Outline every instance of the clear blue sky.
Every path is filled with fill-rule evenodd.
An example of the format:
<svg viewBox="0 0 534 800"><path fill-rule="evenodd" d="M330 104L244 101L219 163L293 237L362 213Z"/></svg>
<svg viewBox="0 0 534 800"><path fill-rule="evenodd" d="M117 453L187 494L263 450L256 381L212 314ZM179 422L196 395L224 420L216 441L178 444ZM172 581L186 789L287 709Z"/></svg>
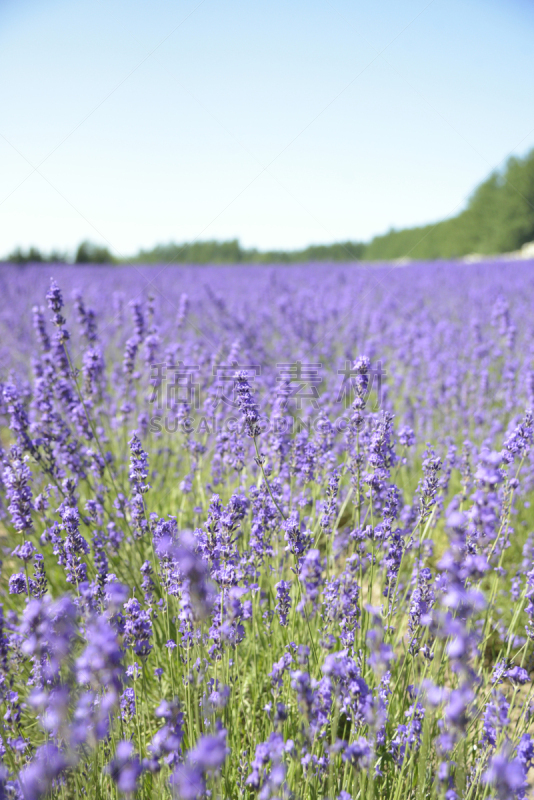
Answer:
<svg viewBox="0 0 534 800"><path fill-rule="evenodd" d="M296 248L310 243L365 239L391 228L424 223L457 213L475 185L511 153L524 154L534 146L534 0L271 0L267 2L247 0L0 0L0 256L18 245L72 250L82 238L108 244L116 254L127 254L159 242L238 237L247 246Z"/></svg>

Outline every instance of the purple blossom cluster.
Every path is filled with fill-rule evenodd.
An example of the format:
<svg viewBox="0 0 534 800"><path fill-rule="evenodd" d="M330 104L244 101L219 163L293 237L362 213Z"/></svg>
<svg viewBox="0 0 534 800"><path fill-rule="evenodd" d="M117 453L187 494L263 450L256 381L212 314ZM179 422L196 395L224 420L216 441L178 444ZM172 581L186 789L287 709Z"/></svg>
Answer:
<svg viewBox="0 0 534 800"><path fill-rule="evenodd" d="M9 272L0 356L0 705L0 799L25 800L75 797L280 800L360 800L365 797L483 800L533 797L534 739L534 505L534 333L529 314L534 295L530 265L441 265L389 269L257 268L252 272L207 267L202 281L189 268L170 269L170 287L155 276L149 294L140 275L119 267L97 273L107 290L95 289L95 271L60 268L51 284L32 271L31 291L22 291L19 274Z"/></svg>

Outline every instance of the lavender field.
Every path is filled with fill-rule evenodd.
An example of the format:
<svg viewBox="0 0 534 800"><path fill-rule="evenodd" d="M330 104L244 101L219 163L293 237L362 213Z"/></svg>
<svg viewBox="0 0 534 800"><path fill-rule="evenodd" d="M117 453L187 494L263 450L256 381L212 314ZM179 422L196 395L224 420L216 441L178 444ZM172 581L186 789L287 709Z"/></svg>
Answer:
<svg viewBox="0 0 534 800"><path fill-rule="evenodd" d="M534 261L475 264L433 263L406 266L102 267L33 266L0 268L0 536L2 565L0 588L0 799L89 798L375 800L522 798L534 797L534 448Z"/></svg>

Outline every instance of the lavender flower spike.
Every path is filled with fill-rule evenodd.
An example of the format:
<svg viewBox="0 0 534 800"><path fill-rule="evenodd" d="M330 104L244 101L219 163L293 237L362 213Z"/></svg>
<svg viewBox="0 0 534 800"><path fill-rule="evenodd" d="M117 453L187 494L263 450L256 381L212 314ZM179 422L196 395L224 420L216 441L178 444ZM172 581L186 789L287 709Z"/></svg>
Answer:
<svg viewBox="0 0 534 800"><path fill-rule="evenodd" d="M246 432L249 437L254 438L260 434L261 430L258 423L260 418L256 401L253 396L248 381L248 377L246 372L242 371L236 374L236 383L237 401L241 412L244 418Z"/></svg>

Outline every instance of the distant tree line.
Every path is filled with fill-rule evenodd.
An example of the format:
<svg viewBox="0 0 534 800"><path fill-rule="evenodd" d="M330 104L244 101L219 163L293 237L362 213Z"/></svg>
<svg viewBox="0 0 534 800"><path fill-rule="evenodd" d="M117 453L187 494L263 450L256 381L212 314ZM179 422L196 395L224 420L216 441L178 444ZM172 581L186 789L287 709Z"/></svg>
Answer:
<svg viewBox="0 0 534 800"><path fill-rule="evenodd" d="M519 249L526 243L534 240L534 149L525 158L510 157L503 172L493 172L472 194L464 211L449 219L430 225L396 231L392 230L384 235L375 237L365 248L364 260L386 260L406 256L416 259L452 258L474 253L487 255L511 252Z"/></svg>
<svg viewBox="0 0 534 800"><path fill-rule="evenodd" d="M375 237L368 243L349 241L325 245L313 245L303 249L290 251L282 250L264 251L243 248L237 239L229 241L201 241L181 244L171 243L140 251L135 257L124 260L128 263L182 263L199 264L218 263L223 264L246 263L288 263L318 261L374 261L389 260L406 257L421 260L459 257L473 253L488 255L515 251L534 239L534 149L523 158L511 157L503 170L494 172L476 188L464 210L454 217L425 226L396 230ZM116 263L108 249L85 241L80 244L73 259L75 264L104 263ZM46 256L32 246L26 253L18 249L8 256L8 260L16 263L69 261L67 255L54 252Z"/></svg>
<svg viewBox="0 0 534 800"><path fill-rule="evenodd" d="M46 255L36 248L32 246L26 252L18 248L8 255L6 260L10 262L19 264L34 263L72 263L81 264L96 263L100 264L115 263L115 260L108 249L94 244L88 241L84 241L78 247L75 254L74 259L70 258L67 253L63 253L55 250Z"/></svg>
<svg viewBox="0 0 534 800"><path fill-rule="evenodd" d="M364 256L365 244L355 242L345 242L328 245L314 245L301 250L289 251L261 251L243 248L237 239L221 242L214 240L180 244L159 245L148 251L141 250L134 258L126 259L123 263L163 263L168 262L202 264L267 263L289 263L326 260L347 261L359 260ZM36 263L58 263L93 264L122 263L112 256L109 250L86 241L79 246L73 260L65 253L54 251L47 255L32 247L25 251L18 248L9 255L6 260L17 264Z"/></svg>
<svg viewBox="0 0 534 800"><path fill-rule="evenodd" d="M63 263L67 261L67 255L53 250L48 256L44 254L37 248L32 246L27 251L17 248L8 255L6 260L10 262L18 264L35 263Z"/></svg>
<svg viewBox="0 0 534 800"><path fill-rule="evenodd" d="M180 244L173 243L158 246L152 250L142 251L132 260L141 263L166 263L164 262L205 264L212 263L228 264L237 263L289 263L330 260L347 261L358 260L362 258L365 248L364 243L348 242L325 245L310 246L302 250L286 251L279 250L265 251L243 248L237 239L224 242L208 241Z"/></svg>

